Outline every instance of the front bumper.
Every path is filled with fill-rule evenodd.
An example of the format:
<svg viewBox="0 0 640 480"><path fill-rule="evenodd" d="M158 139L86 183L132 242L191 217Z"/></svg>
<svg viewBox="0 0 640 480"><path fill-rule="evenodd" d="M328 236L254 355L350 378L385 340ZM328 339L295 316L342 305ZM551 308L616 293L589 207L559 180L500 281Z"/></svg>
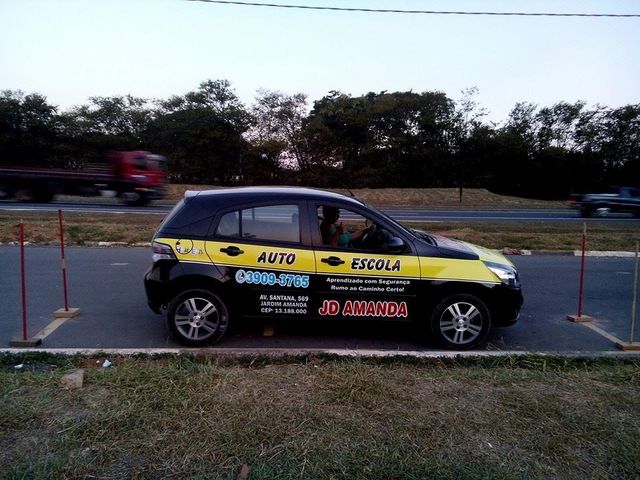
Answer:
<svg viewBox="0 0 640 480"><path fill-rule="evenodd" d="M509 326L514 324L518 321L523 303L523 296L521 288L513 288L506 285L499 285L494 289L491 302L492 322L495 326Z"/></svg>

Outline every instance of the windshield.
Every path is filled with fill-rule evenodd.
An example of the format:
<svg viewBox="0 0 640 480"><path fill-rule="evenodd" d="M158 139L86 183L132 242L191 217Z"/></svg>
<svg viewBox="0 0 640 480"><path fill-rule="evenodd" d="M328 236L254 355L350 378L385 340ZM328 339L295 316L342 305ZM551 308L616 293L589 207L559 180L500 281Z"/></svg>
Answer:
<svg viewBox="0 0 640 480"><path fill-rule="evenodd" d="M373 211L384 218L390 223L397 228L403 232L415 237L417 235L411 231L413 230L405 227L392 218L387 214L381 211L375 207L365 202L362 202L368 209Z"/></svg>
<svg viewBox="0 0 640 480"><path fill-rule="evenodd" d="M426 232L418 229L411 228L409 230L413 236L426 242L433 245L437 246L441 243L437 240L444 238L445 237L440 237Z"/></svg>

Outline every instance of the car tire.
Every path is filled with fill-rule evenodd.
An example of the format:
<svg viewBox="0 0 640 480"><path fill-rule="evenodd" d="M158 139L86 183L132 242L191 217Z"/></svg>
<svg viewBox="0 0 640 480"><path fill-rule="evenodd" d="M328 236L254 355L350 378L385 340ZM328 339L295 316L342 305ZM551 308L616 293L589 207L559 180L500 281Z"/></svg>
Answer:
<svg viewBox="0 0 640 480"><path fill-rule="evenodd" d="M433 310L431 318L431 333L434 339L442 346L449 349L462 350L469 350L481 344L486 338L491 327L491 320L489 311L484 302L474 295L466 294L456 294L444 298Z"/></svg>
<svg viewBox="0 0 640 480"><path fill-rule="evenodd" d="M33 193L33 201L36 203L49 203L54 197L54 193L50 190L45 187L37 190Z"/></svg>
<svg viewBox="0 0 640 480"><path fill-rule="evenodd" d="M174 336L180 343L190 346L200 346L215 343L222 339L229 327L229 311L223 300L218 296L206 290L187 290L179 294L170 302L167 312L167 320L168 326Z"/></svg>
<svg viewBox="0 0 640 480"><path fill-rule="evenodd" d="M147 195L138 192L132 191L126 191L121 193L121 197L124 203L129 206L146 206L150 201Z"/></svg>

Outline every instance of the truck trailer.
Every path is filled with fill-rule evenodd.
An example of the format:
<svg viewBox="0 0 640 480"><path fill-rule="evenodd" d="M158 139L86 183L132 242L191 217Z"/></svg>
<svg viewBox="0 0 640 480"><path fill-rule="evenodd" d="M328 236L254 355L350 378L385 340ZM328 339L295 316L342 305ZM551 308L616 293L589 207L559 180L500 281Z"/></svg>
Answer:
<svg viewBox="0 0 640 480"><path fill-rule="evenodd" d="M43 203L49 202L57 195L98 196L115 195L129 205L144 205L154 200L163 198L166 184L166 158L146 151L117 151L109 154L104 162L89 163L78 165L71 165L67 168L57 168L14 166L0 166L0 199L9 199L14 198L19 201Z"/></svg>

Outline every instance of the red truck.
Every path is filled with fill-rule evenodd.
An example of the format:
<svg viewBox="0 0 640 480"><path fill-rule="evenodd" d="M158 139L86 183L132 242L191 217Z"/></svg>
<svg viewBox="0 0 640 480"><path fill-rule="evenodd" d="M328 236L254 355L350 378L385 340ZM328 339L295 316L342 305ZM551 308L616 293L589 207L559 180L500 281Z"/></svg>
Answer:
<svg viewBox="0 0 640 480"><path fill-rule="evenodd" d="M23 167L13 166L0 166L0 199L15 198L22 201L49 202L57 194L86 196L115 195L130 205L143 205L164 196L166 180L166 161L164 157L145 151L118 151L110 154L105 162L84 164L80 166L65 168Z"/></svg>

